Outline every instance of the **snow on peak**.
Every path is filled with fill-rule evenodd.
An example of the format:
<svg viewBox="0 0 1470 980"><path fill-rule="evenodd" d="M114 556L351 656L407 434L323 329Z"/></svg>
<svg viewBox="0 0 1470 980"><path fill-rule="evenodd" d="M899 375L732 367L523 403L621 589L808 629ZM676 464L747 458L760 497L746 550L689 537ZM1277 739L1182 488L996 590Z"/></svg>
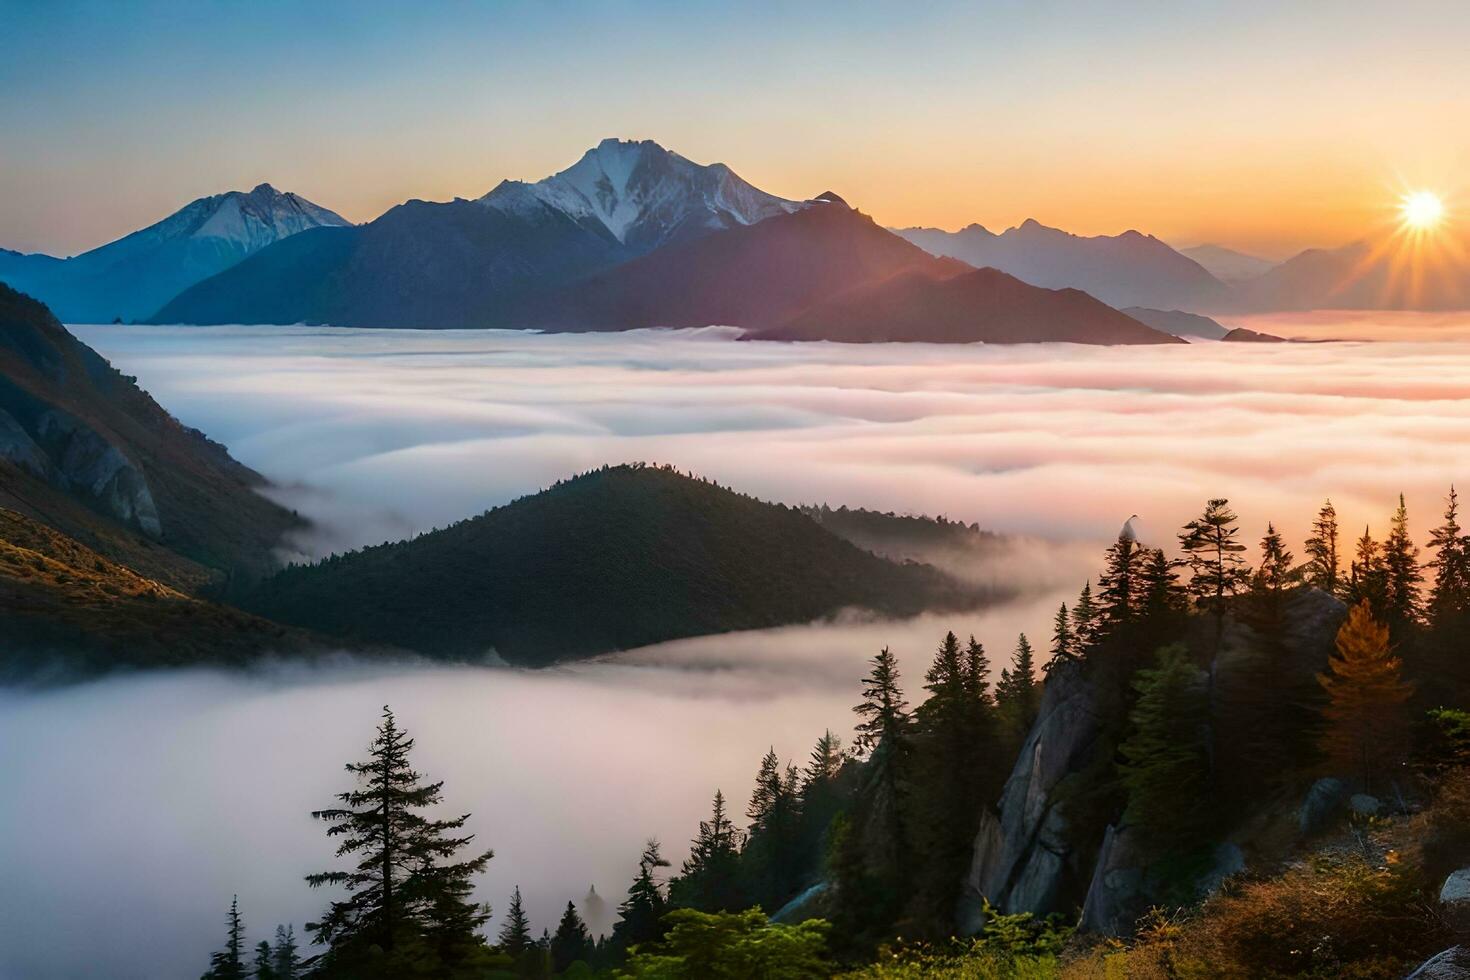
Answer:
<svg viewBox="0 0 1470 980"><path fill-rule="evenodd" d="M651 249L692 228L709 230L750 223L799 208L800 204L770 195L745 182L722 164L698 165L650 140L630 141L609 138L588 151L572 166L535 184L505 180L481 200L485 205L525 216L537 201L582 222L590 219L602 225L617 241L641 249Z"/></svg>

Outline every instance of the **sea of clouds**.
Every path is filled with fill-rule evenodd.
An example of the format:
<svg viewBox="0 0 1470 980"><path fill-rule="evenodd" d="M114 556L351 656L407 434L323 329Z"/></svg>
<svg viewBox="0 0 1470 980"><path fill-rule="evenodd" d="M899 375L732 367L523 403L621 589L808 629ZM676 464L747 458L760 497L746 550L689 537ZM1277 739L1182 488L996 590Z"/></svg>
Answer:
<svg viewBox="0 0 1470 980"><path fill-rule="evenodd" d="M1022 630L1043 646L1052 610L1094 572L1101 546L1136 512L1144 538L1166 544L1209 495L1230 496L1251 539L1274 519L1296 549L1319 500L1330 494L1348 526L1382 525L1402 489L1421 539L1450 481L1463 477L1470 426L1470 347L1443 342L1466 326L1443 319L1317 315L1248 323L1278 334L1359 337L1350 343L1139 348L784 345L736 342L728 330L549 336L493 332L356 331L316 328L74 328L186 423L201 428L276 483L276 493L316 521L316 531L290 547L303 557L380 541L458 520L593 466L635 460L671 463L766 498L940 514L1021 536L966 573L1026 584L1023 600L970 615L877 623L853 614L831 623L684 641L542 672L363 663L275 664L246 674L199 670L143 674L42 691L0 690L0 936L0 977L106 974L117 978L197 975L220 938L230 896L238 893L253 939L314 917L326 900L299 877L332 866L331 844L308 814L347 786L341 764L361 757L385 702L418 739L417 762L495 855L478 894L501 910L518 883L538 931L592 884L615 906L646 836L659 835L677 866L715 787L742 803L766 748L799 762L825 727L848 734L863 663L885 644L898 652L911 698L920 696L922 671L945 629L977 634L1000 663Z"/></svg>

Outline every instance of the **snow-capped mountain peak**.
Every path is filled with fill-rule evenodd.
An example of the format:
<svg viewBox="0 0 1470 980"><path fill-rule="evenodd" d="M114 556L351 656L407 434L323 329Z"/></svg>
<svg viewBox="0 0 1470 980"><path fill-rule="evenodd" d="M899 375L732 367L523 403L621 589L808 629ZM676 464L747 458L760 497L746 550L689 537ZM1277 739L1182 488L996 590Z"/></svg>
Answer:
<svg viewBox="0 0 1470 980"><path fill-rule="evenodd" d="M637 251L648 251L676 238L753 222L802 207L801 203L773 196L744 181L723 164L698 165L652 141L604 140L588 151L571 167L535 183L505 181L480 200L487 206L525 216L538 206L547 206L580 222L596 222L619 242Z"/></svg>

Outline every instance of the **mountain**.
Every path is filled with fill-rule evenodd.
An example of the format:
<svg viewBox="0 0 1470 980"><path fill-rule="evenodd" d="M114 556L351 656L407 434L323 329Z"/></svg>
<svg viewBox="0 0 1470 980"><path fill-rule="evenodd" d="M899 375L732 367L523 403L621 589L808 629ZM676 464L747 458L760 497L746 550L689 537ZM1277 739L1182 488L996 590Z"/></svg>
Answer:
<svg viewBox="0 0 1470 980"><path fill-rule="evenodd" d="M347 226L344 218L296 195L262 184L248 192L233 191L199 199L157 223L111 243L64 260L45 256L0 255L0 280L47 303L60 319L72 322L110 322L116 318L131 320L147 317L183 289L220 272L273 243L313 228Z"/></svg>
<svg viewBox="0 0 1470 980"><path fill-rule="evenodd" d="M889 562L844 541L795 509L760 501L666 468L626 465L593 471L439 531L286 570L261 584L244 606L264 616L346 638L370 639L448 658L481 658L492 651L510 662L531 666L579 658L690 636L809 622L853 606L895 615L976 605L987 593L959 585L927 566Z"/></svg>
<svg viewBox="0 0 1470 980"><path fill-rule="evenodd" d="M665 244L688 241L727 228L738 228L799 206L755 189L722 164L700 166L653 143L604 140L570 168L536 183L505 181L480 199L435 203L410 200L366 225L349 230L321 230L275 244L242 264L186 290L151 317L158 323L281 323L314 322L373 327L435 327L520 326L510 312L528 295L546 292L642 255Z"/></svg>
<svg viewBox="0 0 1470 980"><path fill-rule="evenodd" d="M1373 309L1453 310L1470 308L1470 268L1465 265L1463 245L1429 241L1420 244L1397 238L1359 241L1336 249L1309 249L1276 266L1259 277L1240 285L1234 307L1248 310Z"/></svg>
<svg viewBox="0 0 1470 980"><path fill-rule="evenodd" d="M935 255L953 257L976 267L991 267L1010 274L1030 284L1053 289L1078 288L1114 307L1196 308L1222 302L1230 289L1195 262L1156 238L1131 230L1116 236L1082 237L1043 225L1031 218L997 236L976 223L954 233L932 228L906 228L896 233Z"/></svg>
<svg viewBox="0 0 1470 980"><path fill-rule="evenodd" d="M161 667L205 663L242 664L260 654L297 654L325 650L326 644L303 633L186 593L111 560L58 531L13 510L0 508L0 618L6 641L0 653L0 681L93 672L119 667Z"/></svg>
<svg viewBox="0 0 1470 980"><path fill-rule="evenodd" d="M1128 307L1121 312L1155 329L1179 337L1199 337L1207 339L1222 339L1229 332L1227 328L1210 317L1178 310L1158 310L1139 307Z"/></svg>
<svg viewBox="0 0 1470 980"><path fill-rule="evenodd" d="M231 458L223 447L179 423L125 376L71 335L41 303L0 284L0 505L58 529L86 546L149 577L186 590L235 573L247 578L273 567L272 550L299 519L259 494L264 479Z"/></svg>
<svg viewBox="0 0 1470 980"><path fill-rule="evenodd" d="M578 221L598 223L633 254L643 254L670 242L756 222L798 209L802 204L771 195L747 183L722 163L698 165L650 140L636 141L605 139L569 168L538 182L504 181L480 200L485 205L512 212L534 204L548 206Z"/></svg>
<svg viewBox="0 0 1470 980"><path fill-rule="evenodd" d="M827 193L804 209L688 242L677 242L563 290L534 298L517 316L518 323L550 330L616 330L652 327L740 326L754 331L776 327L811 305L857 285L884 279L909 268L924 268L937 277L965 270L962 264L935 258L877 225L870 217L848 207L838 196Z"/></svg>
<svg viewBox="0 0 1470 980"><path fill-rule="evenodd" d="M900 341L942 343L995 343L1066 342L1092 344L1152 344L1183 343L1179 338L1153 329L1076 289L1051 290L1033 286L993 268L972 269L957 275L935 275L933 269L922 267L903 271L880 281L862 284L805 309L778 326L752 332L753 340L822 340L859 343Z"/></svg>
<svg viewBox="0 0 1470 980"><path fill-rule="evenodd" d="M1241 327L1230 330L1221 340L1228 342L1255 343L1285 343L1286 339L1275 335L1256 331Z"/></svg>
<svg viewBox="0 0 1470 980"><path fill-rule="evenodd" d="M1235 283L1259 277L1277 264L1272 261L1222 246L1211 244L1203 244L1195 247L1179 249L1180 253L1193 260L1222 282Z"/></svg>

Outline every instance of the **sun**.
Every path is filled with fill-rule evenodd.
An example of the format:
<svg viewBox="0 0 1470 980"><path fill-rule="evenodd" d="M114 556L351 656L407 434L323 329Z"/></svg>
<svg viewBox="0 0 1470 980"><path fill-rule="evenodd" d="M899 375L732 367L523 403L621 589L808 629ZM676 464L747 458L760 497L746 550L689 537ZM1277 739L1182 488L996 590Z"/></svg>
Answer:
<svg viewBox="0 0 1470 980"><path fill-rule="evenodd" d="M1419 231L1428 231L1437 226L1444 217L1445 210L1444 205L1439 196L1429 191L1421 190L1405 194L1401 199L1400 212L1403 224L1409 229Z"/></svg>

